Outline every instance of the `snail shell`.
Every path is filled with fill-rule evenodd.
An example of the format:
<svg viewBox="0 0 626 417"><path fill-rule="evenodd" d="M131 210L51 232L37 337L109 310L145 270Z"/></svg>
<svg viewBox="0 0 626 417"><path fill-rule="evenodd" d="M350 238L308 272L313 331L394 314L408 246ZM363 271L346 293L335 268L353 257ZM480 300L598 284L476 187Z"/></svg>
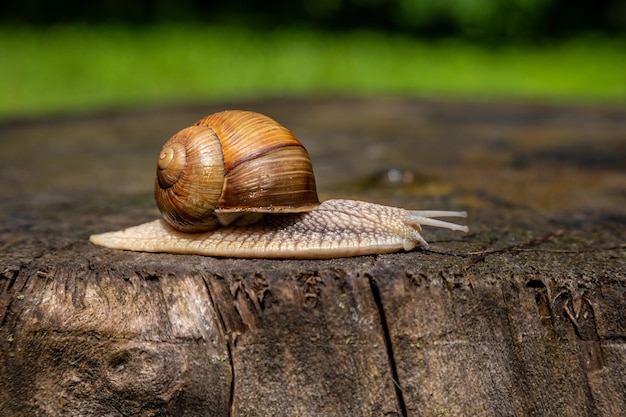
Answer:
<svg viewBox="0 0 626 417"><path fill-rule="evenodd" d="M309 212L319 205L312 166L306 149L287 129L269 117L256 113L244 111L225 111L205 117L192 126L179 131L165 143L159 155L155 183L155 199L164 219L175 229L185 232L198 232L211 230L221 226L250 224L259 220L264 213L292 213Z"/></svg>

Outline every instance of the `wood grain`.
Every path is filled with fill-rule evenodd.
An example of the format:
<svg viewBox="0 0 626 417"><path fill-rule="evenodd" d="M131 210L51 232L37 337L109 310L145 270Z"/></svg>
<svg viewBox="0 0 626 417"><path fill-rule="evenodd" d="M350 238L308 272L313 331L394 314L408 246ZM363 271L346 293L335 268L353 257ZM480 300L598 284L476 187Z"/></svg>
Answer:
<svg viewBox="0 0 626 417"><path fill-rule="evenodd" d="M495 103L463 103L396 100L279 100L1 122L0 194L0 415L23 416L295 416L441 416L620 416L626 414L626 256L626 109ZM415 209L468 210L470 234L424 228L424 237L432 246L404 253L325 260L257 260L127 252L101 248L88 243L87 236L156 219L159 214L151 198L156 154L168 136L205 115L224 108L241 108L265 113L286 125L305 145L311 154L321 198L350 198ZM405 182L390 183L385 173L391 166L405 173Z"/></svg>

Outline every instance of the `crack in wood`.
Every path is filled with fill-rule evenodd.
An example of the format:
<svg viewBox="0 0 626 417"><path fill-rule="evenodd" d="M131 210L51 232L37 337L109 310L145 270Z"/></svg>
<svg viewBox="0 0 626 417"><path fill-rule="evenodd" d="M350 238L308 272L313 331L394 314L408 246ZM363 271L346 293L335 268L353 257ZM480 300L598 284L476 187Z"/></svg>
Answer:
<svg viewBox="0 0 626 417"><path fill-rule="evenodd" d="M385 312L381 296L380 291L374 278L367 273L366 276L370 285L371 292L379 313L388 359L391 370L393 383L401 413L403 417L408 417L407 409L402 388L400 384L396 361L394 356L393 345Z"/></svg>
<svg viewBox="0 0 626 417"><path fill-rule="evenodd" d="M231 370L231 375L229 399L229 412L230 416L236 416L234 400L236 379L232 353L231 342L228 337L224 337L225 344L228 354L229 365ZM211 287L207 281L209 278L203 275L202 276L202 280L204 284L210 301L218 318L218 322L221 327L221 333L226 336L227 334L226 330L227 328L221 311L219 307L216 303L212 292ZM233 345L236 344L236 336L232 340Z"/></svg>

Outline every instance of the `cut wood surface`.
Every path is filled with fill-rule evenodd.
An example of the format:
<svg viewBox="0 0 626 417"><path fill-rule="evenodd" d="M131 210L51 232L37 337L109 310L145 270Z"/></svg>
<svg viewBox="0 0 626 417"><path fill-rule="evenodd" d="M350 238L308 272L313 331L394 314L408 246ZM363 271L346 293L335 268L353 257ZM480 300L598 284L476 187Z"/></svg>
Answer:
<svg viewBox="0 0 626 417"><path fill-rule="evenodd" d="M626 109L494 103L319 99L315 100L277 100L9 121L0 124L0 379L0 416L625 416L626 407ZM414 209L468 210L469 234L424 227L424 237L432 246L407 253L325 260L252 260L118 251L90 245L88 235L136 225L159 217L151 195L157 152L170 135L213 111L236 108L259 111L286 125L310 151L321 198L353 198Z"/></svg>

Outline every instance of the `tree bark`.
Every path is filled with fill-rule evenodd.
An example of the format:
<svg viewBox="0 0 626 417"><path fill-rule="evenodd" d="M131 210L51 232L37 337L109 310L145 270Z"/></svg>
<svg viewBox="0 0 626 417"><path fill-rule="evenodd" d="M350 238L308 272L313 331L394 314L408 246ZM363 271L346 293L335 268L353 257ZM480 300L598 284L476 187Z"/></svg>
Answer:
<svg viewBox="0 0 626 417"><path fill-rule="evenodd" d="M2 122L0 247L0 415L15 416L358 416L514 416L626 416L626 261L626 109L384 100L276 100L261 102ZM431 247L406 253L317 261L230 259L108 250L88 243L88 235L130 226L158 217L151 195L156 153L170 134L223 107L260 111L278 120L299 137L311 153L321 198L355 198L414 209L466 209L469 213L470 234L423 228ZM401 182L389 181L389 167L403 173Z"/></svg>

